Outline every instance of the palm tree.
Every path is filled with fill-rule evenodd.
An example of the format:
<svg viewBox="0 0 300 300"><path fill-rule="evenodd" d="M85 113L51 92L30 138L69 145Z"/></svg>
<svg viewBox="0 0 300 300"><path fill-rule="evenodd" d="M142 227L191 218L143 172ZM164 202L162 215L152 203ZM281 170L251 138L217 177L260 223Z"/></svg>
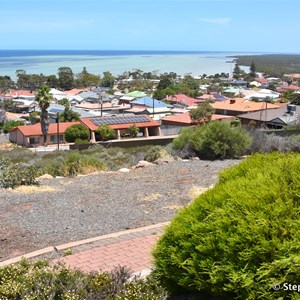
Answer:
<svg viewBox="0 0 300 300"><path fill-rule="evenodd" d="M49 125L50 124L48 112L47 110L50 105L50 101L52 100L52 95L48 92L50 92L50 88L47 86L42 86L37 92L36 96L36 100L38 103L41 110L40 121L41 119L41 128L43 135L43 140L45 147L46 145L46 141Z"/></svg>

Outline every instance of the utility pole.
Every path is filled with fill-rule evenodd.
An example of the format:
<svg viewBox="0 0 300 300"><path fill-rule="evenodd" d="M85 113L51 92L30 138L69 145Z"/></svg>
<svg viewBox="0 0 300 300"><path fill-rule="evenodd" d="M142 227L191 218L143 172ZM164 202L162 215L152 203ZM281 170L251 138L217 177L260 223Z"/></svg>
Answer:
<svg viewBox="0 0 300 300"><path fill-rule="evenodd" d="M57 112L57 149L59 152L60 148L59 133L59 112Z"/></svg>

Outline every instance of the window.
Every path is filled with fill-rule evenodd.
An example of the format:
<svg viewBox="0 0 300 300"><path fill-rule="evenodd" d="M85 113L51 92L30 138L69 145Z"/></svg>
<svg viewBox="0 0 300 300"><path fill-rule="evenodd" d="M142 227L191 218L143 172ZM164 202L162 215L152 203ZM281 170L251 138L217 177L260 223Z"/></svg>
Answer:
<svg viewBox="0 0 300 300"><path fill-rule="evenodd" d="M40 138L38 137L30 137L29 139L29 143L32 144L39 144Z"/></svg>
<svg viewBox="0 0 300 300"><path fill-rule="evenodd" d="M53 143L57 143L58 142L57 139L57 135L54 135L50 136L50 141ZM59 142L62 143L64 142L63 135L59 135Z"/></svg>

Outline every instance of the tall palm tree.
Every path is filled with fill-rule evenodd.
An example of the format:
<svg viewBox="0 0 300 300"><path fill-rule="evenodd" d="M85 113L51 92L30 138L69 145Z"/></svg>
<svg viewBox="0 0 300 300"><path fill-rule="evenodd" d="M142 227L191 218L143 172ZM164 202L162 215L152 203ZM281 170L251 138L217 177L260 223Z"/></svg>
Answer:
<svg viewBox="0 0 300 300"><path fill-rule="evenodd" d="M47 110L50 105L50 101L52 100L52 95L48 92L50 92L50 88L47 86L42 86L37 92L36 96L36 100L38 103L41 110L40 121L41 119L41 128L43 135L43 140L45 147L46 145L46 141L49 125L50 124L48 112Z"/></svg>

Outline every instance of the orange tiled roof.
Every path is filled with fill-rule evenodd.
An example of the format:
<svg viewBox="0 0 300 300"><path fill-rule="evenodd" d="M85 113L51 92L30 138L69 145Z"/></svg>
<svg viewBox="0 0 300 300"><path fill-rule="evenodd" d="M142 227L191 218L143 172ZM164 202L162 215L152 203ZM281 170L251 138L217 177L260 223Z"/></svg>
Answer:
<svg viewBox="0 0 300 300"><path fill-rule="evenodd" d="M191 120L189 113L182 113L184 114L180 114L166 117L161 120L164 121L170 121L176 123L180 123L190 125L195 124L197 123ZM232 118L232 116L228 116L216 114L213 114L211 119L212 121L229 118Z"/></svg>
<svg viewBox="0 0 300 300"><path fill-rule="evenodd" d="M235 98L233 99L220 102L211 103L211 106L216 109L220 109L236 111L247 112L255 111L265 109L266 107L266 103L264 102L256 102L247 100L243 98ZM280 106L279 105L268 103L267 105L268 109L274 108L278 108ZM234 100L235 102L231 101Z"/></svg>
<svg viewBox="0 0 300 300"><path fill-rule="evenodd" d="M8 93L14 97L23 96L30 96L34 97L35 95L27 90L12 90Z"/></svg>
<svg viewBox="0 0 300 300"><path fill-rule="evenodd" d="M69 90L63 92L66 94L72 96L79 94L80 92L89 91L89 89L77 89L76 88Z"/></svg>
<svg viewBox="0 0 300 300"><path fill-rule="evenodd" d="M26 136L42 136L41 125L40 123L37 123L33 125L16 126L13 130L20 130L23 135ZM66 130L69 127L76 124L80 124L80 122L66 122L64 123L59 123L59 134L63 134ZM55 123L49 124L48 135L55 134L57 133L57 124Z"/></svg>
<svg viewBox="0 0 300 300"><path fill-rule="evenodd" d="M183 94L175 94L177 95L172 95L167 97L165 100L172 102L180 103L185 105L188 106L193 106L198 104L198 103L204 102L202 101L201 100L189 97Z"/></svg>

